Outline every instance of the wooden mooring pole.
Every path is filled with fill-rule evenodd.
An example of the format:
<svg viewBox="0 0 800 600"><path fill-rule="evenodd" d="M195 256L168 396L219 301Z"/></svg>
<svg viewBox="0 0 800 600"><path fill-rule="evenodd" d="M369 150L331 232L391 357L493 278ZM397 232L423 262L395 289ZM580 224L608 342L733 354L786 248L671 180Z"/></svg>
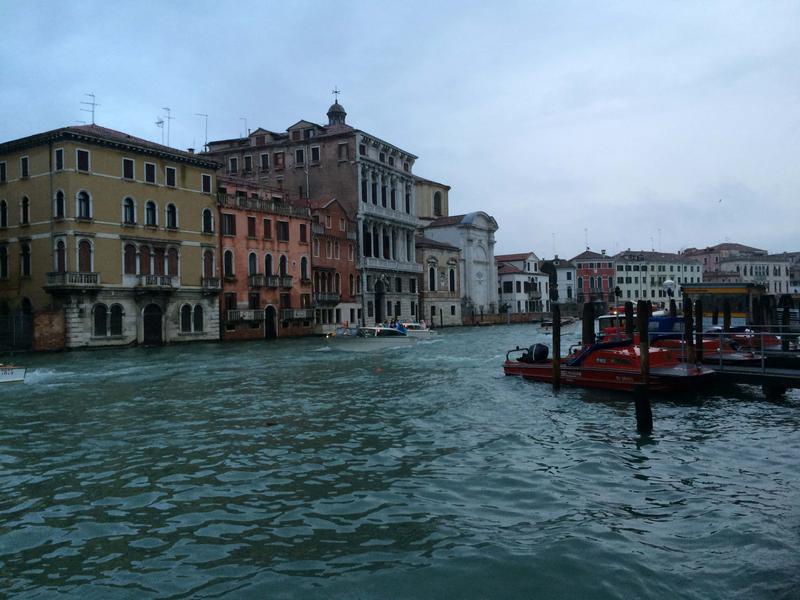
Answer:
<svg viewBox="0 0 800 600"><path fill-rule="evenodd" d="M649 345L648 326L650 315L650 303L640 300L637 304L637 328L639 332L640 363L641 371L641 383L634 386L634 398L637 426L637 430L644 435L649 435L652 431L653 426L652 411L648 392L649 382Z"/></svg>
<svg viewBox="0 0 800 600"><path fill-rule="evenodd" d="M552 307L552 317L553 329L552 336L553 354L552 358L553 376L553 386L556 390L560 387L561 345L561 319L560 306L555 303Z"/></svg>
<svg viewBox="0 0 800 600"><path fill-rule="evenodd" d="M781 346L783 351L788 351L790 343L788 334L790 329L790 312L793 307L792 297L787 294L781 296L780 300L780 304L782 308L781 323Z"/></svg>
<svg viewBox="0 0 800 600"><path fill-rule="evenodd" d="M635 326L634 323L634 313L633 302L627 301L624 306L625 316L625 329L627 336L631 339L633 339Z"/></svg>
<svg viewBox="0 0 800 600"><path fill-rule="evenodd" d="M684 330L684 342L686 349L686 360L688 364L696 364L696 359L693 332L694 328L692 302L689 296L685 295L683 296Z"/></svg>
<svg viewBox="0 0 800 600"><path fill-rule="evenodd" d="M723 301L723 331L728 332L731 328L731 308L730 301L727 297Z"/></svg>
<svg viewBox="0 0 800 600"><path fill-rule="evenodd" d="M696 358L697 362L702 362L703 358L703 314L702 301L698 298L695 302L696 328L696 340L695 344L696 348Z"/></svg>
<svg viewBox="0 0 800 600"><path fill-rule="evenodd" d="M595 344L595 339L594 322L595 316L593 303L588 302L583 305L582 330L582 344L585 346Z"/></svg>

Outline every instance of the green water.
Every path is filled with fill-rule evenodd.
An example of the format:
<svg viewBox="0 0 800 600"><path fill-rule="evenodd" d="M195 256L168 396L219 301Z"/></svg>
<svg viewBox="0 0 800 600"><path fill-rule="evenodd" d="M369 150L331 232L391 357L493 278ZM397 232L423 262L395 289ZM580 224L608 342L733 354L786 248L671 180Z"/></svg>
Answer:
<svg viewBox="0 0 800 600"><path fill-rule="evenodd" d="M14 357L31 368L25 383L0 387L0 594L28 598L704 598L800 598L800 395L795 391L779 402L765 402L759 389L733 386L703 397L667 397L654 404L655 431L650 439L638 436L629 398L608 392L564 389L556 395L549 386L502 376L501 364L507 348L545 340L535 325L448 329L437 340L406 349L365 355L330 351L320 339L85 352Z"/></svg>

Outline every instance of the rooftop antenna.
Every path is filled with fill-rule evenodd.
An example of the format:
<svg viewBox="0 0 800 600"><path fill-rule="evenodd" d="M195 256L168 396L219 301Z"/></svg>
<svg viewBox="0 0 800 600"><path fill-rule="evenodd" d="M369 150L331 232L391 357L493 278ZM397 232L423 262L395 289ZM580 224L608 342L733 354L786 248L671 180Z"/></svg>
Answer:
<svg viewBox="0 0 800 600"><path fill-rule="evenodd" d="M588 228L584 228L585 242L586 249L589 250L588 237Z"/></svg>
<svg viewBox="0 0 800 600"><path fill-rule="evenodd" d="M169 107L162 107L166 112L167 113L166 117L167 123L167 138L166 145L170 147L170 121L174 119L171 115L171 111Z"/></svg>
<svg viewBox="0 0 800 600"><path fill-rule="evenodd" d="M245 117L240 118L241 121L244 121L245 131L249 136L249 131L247 127L247 118ZM240 137L244 137L244 136L240 134Z"/></svg>
<svg viewBox="0 0 800 600"><path fill-rule="evenodd" d="M550 234L552 235L553 254L555 257L556 253L556 236L554 232Z"/></svg>
<svg viewBox="0 0 800 600"><path fill-rule="evenodd" d="M658 228L658 251L661 252L662 252L661 240L661 228Z"/></svg>
<svg viewBox="0 0 800 600"><path fill-rule="evenodd" d="M87 112L91 112L91 122L93 126L95 123L95 108L100 105L95 102L95 93L86 93L83 95L91 97L91 102L87 101L81 101L80 104L92 107L86 109L82 108L81 111Z"/></svg>
<svg viewBox="0 0 800 600"><path fill-rule="evenodd" d="M156 126L160 128L161 130L161 140L162 146L164 143L164 120L159 117L158 117L156 123L155 121Z"/></svg>
<svg viewBox="0 0 800 600"><path fill-rule="evenodd" d="M653 236L650 236L651 246L651 251L655 251L654 240Z"/></svg>
<svg viewBox="0 0 800 600"><path fill-rule="evenodd" d="M331 93L335 96L335 103L338 103L338 95L342 92L337 88L339 87L335 85L334 88Z"/></svg>
<svg viewBox="0 0 800 600"><path fill-rule="evenodd" d="M205 118L205 137L204 150L208 152L208 136L207 132L208 118L208 114L200 113L195 113L195 116L200 116Z"/></svg>

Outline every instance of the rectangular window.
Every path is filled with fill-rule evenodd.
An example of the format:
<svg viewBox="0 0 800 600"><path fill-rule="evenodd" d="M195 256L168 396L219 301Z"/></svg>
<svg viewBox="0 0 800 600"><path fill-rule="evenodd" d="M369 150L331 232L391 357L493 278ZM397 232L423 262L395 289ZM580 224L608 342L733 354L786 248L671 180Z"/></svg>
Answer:
<svg viewBox="0 0 800 600"><path fill-rule="evenodd" d="M504 295L505 294L509 294L513 293L513 282L509 281L504 281L502 286Z"/></svg>
<svg viewBox="0 0 800 600"><path fill-rule="evenodd" d="M90 156L89 151L77 149L76 154L77 170L83 172L88 172L90 169Z"/></svg>
<svg viewBox="0 0 800 600"><path fill-rule="evenodd" d="M130 180L134 179L134 159L123 158L123 171L122 175L124 179Z"/></svg>
<svg viewBox="0 0 800 600"><path fill-rule="evenodd" d="M343 143L338 145L338 159L341 160L347 160L348 158L348 145L347 143Z"/></svg>
<svg viewBox="0 0 800 600"><path fill-rule="evenodd" d="M307 225L301 223L299 229L300 242L303 243L307 243Z"/></svg>
<svg viewBox="0 0 800 600"><path fill-rule="evenodd" d="M153 163L145 163L145 183L156 184L156 165Z"/></svg>
<svg viewBox="0 0 800 600"><path fill-rule="evenodd" d="M251 216L247 216L248 233L248 237L252 238L256 238L256 218Z"/></svg>
<svg viewBox="0 0 800 600"><path fill-rule="evenodd" d="M27 156L20 158L20 177L25 178L29 177L29 160Z"/></svg>
<svg viewBox="0 0 800 600"><path fill-rule="evenodd" d="M165 167L165 177L166 185L170 187L176 187L176 169L173 167Z"/></svg>
<svg viewBox="0 0 800 600"><path fill-rule="evenodd" d="M6 162L0 162L0 182L6 182Z"/></svg>
<svg viewBox="0 0 800 600"><path fill-rule="evenodd" d="M410 278L409 281L409 292L412 293L416 293L417 289L417 283L416 278Z"/></svg>
<svg viewBox="0 0 800 600"><path fill-rule="evenodd" d="M230 157L229 160L229 172L232 173L237 173L238 171L238 158L236 157Z"/></svg>
<svg viewBox="0 0 800 600"><path fill-rule="evenodd" d="M331 217L330 215L326 215L325 220L325 228L327 229L331 229L332 224Z"/></svg>
<svg viewBox="0 0 800 600"><path fill-rule="evenodd" d="M228 235L232 236L236 234L235 219L235 215L223 213L221 216L222 218L221 230L223 235Z"/></svg>
<svg viewBox="0 0 800 600"><path fill-rule="evenodd" d="M201 174L202 182L202 192L205 193L210 194L212 185L211 175L207 174Z"/></svg>
<svg viewBox="0 0 800 600"><path fill-rule="evenodd" d="M55 170L60 171L64 169L64 153L63 149L56 149L54 155Z"/></svg>
<svg viewBox="0 0 800 600"><path fill-rule="evenodd" d="M311 148L311 161L316 163L320 161L320 148L317 146Z"/></svg>
<svg viewBox="0 0 800 600"><path fill-rule="evenodd" d="M359 153L361 156L365 156L366 154L366 147L364 144L360 144L359 147Z"/></svg>
<svg viewBox="0 0 800 600"><path fill-rule="evenodd" d="M248 155L244 157L244 172L249 174L252 170L252 156Z"/></svg>
<svg viewBox="0 0 800 600"><path fill-rule="evenodd" d="M277 152L273 154L274 162L274 169L283 169L285 161L284 158L284 152Z"/></svg>
<svg viewBox="0 0 800 600"><path fill-rule="evenodd" d="M289 223L286 221L277 221L276 225L277 229L277 237L278 241L289 242Z"/></svg>
<svg viewBox="0 0 800 600"><path fill-rule="evenodd" d="M269 154L267 153L264 153L260 154L260 169L263 170L268 170L269 168Z"/></svg>
<svg viewBox="0 0 800 600"><path fill-rule="evenodd" d="M305 161L304 158L304 150L302 149L296 149L295 154L295 164L298 165L303 165Z"/></svg>
<svg viewBox="0 0 800 600"><path fill-rule="evenodd" d="M340 218L339 221L339 227L340 231L346 231L346 222L344 218Z"/></svg>
<svg viewBox="0 0 800 600"><path fill-rule="evenodd" d="M271 224L271 219L264 218L263 221L263 237L266 239L272 239Z"/></svg>

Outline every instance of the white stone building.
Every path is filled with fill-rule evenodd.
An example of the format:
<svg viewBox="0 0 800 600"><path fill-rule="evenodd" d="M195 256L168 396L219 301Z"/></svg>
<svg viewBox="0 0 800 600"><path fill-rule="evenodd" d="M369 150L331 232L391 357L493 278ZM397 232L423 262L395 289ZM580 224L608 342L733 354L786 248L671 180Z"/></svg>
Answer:
<svg viewBox="0 0 800 600"><path fill-rule="evenodd" d="M539 269L539 258L531 252L517 254L499 255L495 257L498 271L498 297L501 310L505 309L513 313L521 313L549 311L549 277Z"/></svg>

